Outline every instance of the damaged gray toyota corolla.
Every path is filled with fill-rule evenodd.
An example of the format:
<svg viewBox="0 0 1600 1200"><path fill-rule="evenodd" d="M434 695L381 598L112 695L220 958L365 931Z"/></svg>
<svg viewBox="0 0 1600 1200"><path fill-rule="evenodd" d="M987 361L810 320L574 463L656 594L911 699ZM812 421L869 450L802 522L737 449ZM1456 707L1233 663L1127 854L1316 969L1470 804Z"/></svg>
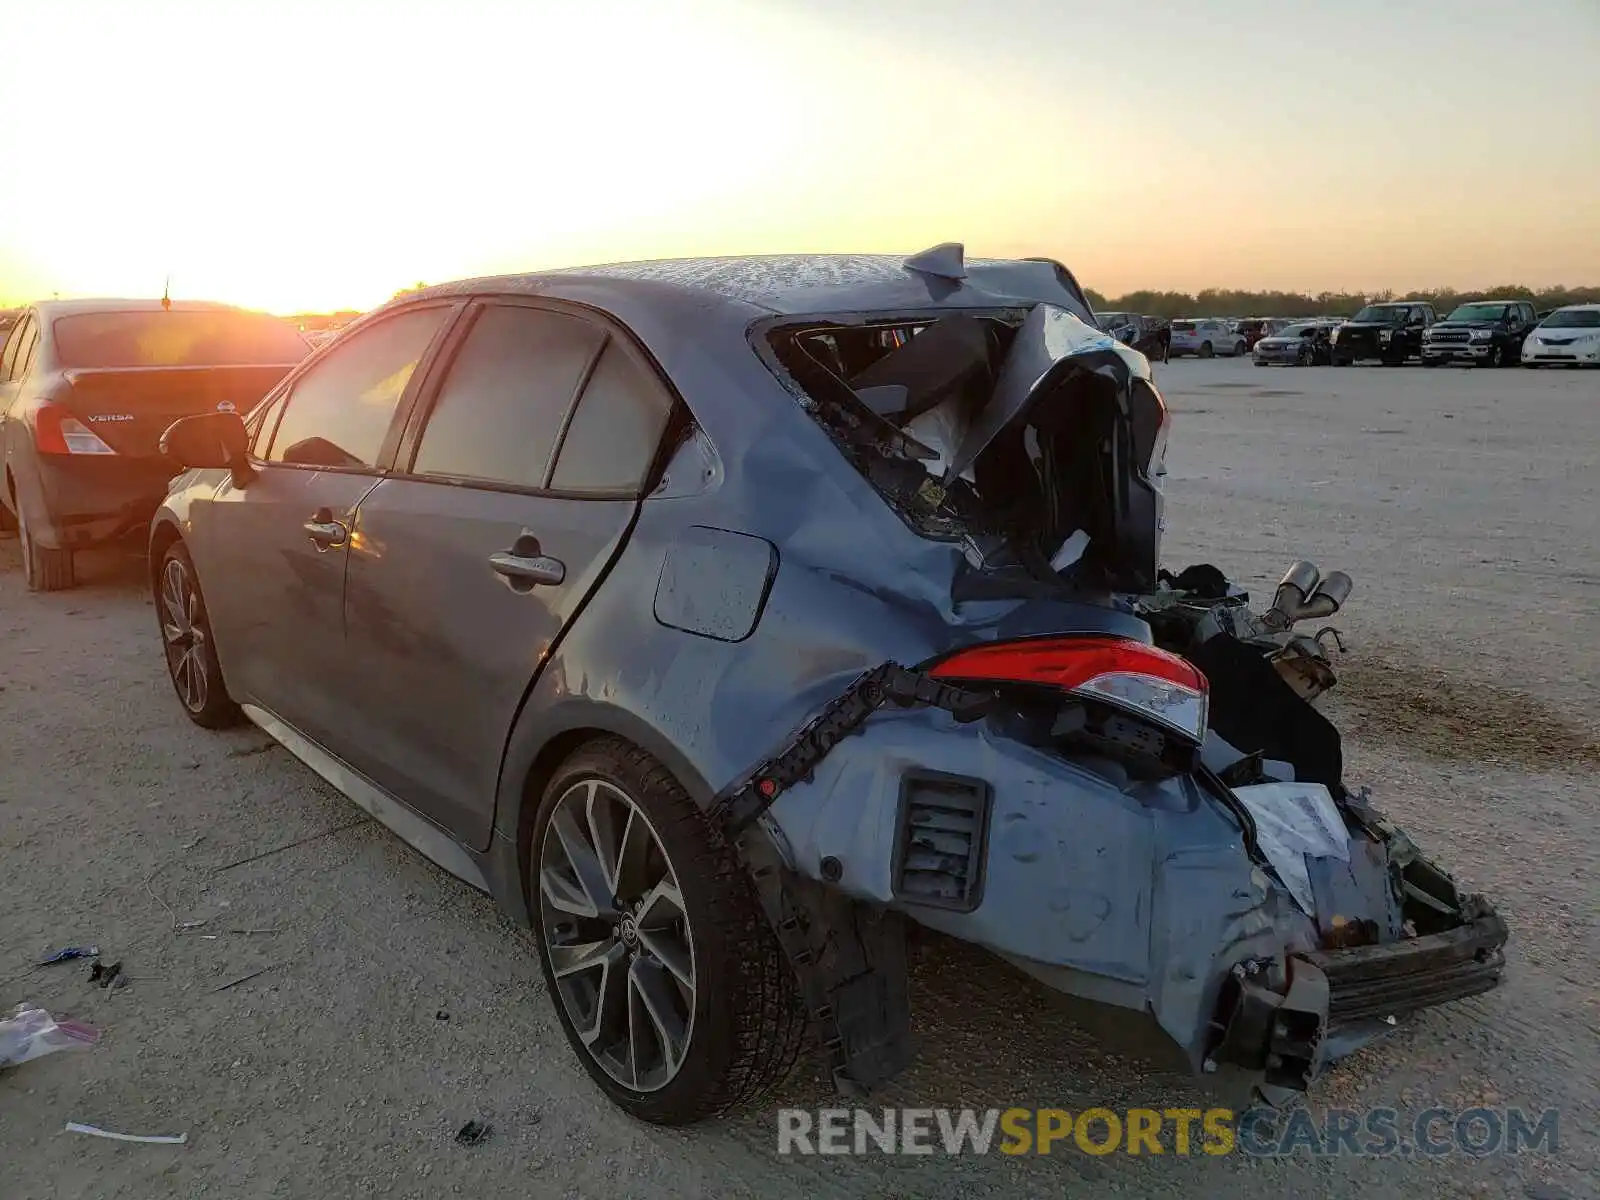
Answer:
<svg viewBox="0 0 1600 1200"><path fill-rule="evenodd" d="M1100 333L1072 274L1049 260L970 262L951 245L905 259L823 256L642 263L443 285L386 306L306 362L248 418L218 413L175 423L163 445L184 468L152 529L152 578L174 684L191 719L211 727L245 714L414 845L532 926L557 1014L585 1068L615 1101L649 1121L690 1122L750 1099L787 1073L808 1024L823 1040L840 1088L871 1088L912 1057L904 946L906 919L986 947L1054 988L1152 1017L1198 1069L1228 1061L1256 1073L1264 1089L1305 1089L1320 1069L1418 1009L1488 990L1500 979L1507 928L1481 898L1463 893L1343 781L1339 735L1311 703L1335 681L1326 650L1350 579L1296 563L1262 612L1215 568L1158 569L1167 413L1144 358ZM327 398L362 396L360 429Z"/></svg>

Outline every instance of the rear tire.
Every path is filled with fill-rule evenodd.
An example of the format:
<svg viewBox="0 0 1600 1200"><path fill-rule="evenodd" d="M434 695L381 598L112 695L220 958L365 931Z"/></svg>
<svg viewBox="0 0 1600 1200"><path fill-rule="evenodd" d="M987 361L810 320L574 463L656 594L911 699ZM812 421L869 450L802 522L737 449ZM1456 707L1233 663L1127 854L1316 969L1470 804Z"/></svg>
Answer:
<svg viewBox="0 0 1600 1200"><path fill-rule="evenodd" d="M1242 357L1248 352L1249 348L1244 341L1235 342L1234 351L1234 357Z"/></svg>
<svg viewBox="0 0 1600 1200"><path fill-rule="evenodd" d="M71 549L53 549L40 546L32 535L26 513L18 506L18 529L26 584L29 590L37 592L53 592L71 589L76 585L74 557Z"/></svg>
<svg viewBox="0 0 1600 1200"><path fill-rule="evenodd" d="M762 910L754 885L732 849L664 765L621 738L605 737L580 748L551 777L533 821L529 887L534 927L547 988L572 1047L591 1077L613 1102L638 1119L665 1125L688 1125L749 1102L787 1077L803 1043L807 1020L788 961ZM553 959L563 960L558 978Z"/></svg>
<svg viewBox="0 0 1600 1200"><path fill-rule="evenodd" d="M228 694L221 672L207 613L192 560L181 540L167 548L155 578L155 603L170 677L179 700L189 718L204 729L223 729L242 722L242 712Z"/></svg>

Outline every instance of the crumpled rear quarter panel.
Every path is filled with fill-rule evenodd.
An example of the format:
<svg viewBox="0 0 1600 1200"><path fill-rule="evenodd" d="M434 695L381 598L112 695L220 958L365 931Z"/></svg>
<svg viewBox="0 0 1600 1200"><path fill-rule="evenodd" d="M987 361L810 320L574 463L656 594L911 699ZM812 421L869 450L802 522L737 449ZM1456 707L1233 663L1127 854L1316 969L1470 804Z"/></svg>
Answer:
<svg viewBox="0 0 1600 1200"><path fill-rule="evenodd" d="M821 860L834 857L843 868L836 886L860 900L893 905L927 926L992 949L1053 987L1099 1001L1150 1013L1198 1065L1222 983L1234 964L1247 956L1279 956L1289 947L1314 946L1312 926L1280 886L1247 859L1237 827L1186 777L1118 786L1114 764L1099 773L993 733L981 723L963 726L939 710L880 713L824 760L812 782L788 790L771 809L802 874L821 879ZM893 877L901 776L914 768L982 778L994 788L981 903L970 914L903 901Z"/></svg>

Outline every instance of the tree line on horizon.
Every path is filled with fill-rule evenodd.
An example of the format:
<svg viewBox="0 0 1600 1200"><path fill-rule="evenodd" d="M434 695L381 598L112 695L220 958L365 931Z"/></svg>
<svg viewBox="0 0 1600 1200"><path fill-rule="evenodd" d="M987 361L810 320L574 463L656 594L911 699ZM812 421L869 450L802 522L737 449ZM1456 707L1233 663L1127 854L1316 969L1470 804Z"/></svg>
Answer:
<svg viewBox="0 0 1600 1200"><path fill-rule="evenodd" d="M1529 301L1540 311L1581 303L1600 303L1600 286L1532 289L1522 285L1503 285L1471 291L1442 288L1397 293L1391 289L1371 294L1324 291L1314 295L1282 291L1256 291L1208 288L1195 294L1174 291L1138 290L1110 298L1090 287L1084 290L1096 311L1129 312L1161 318L1275 316L1351 316L1365 304L1399 301L1417 301L1431 304L1441 317L1457 305L1479 299L1508 299Z"/></svg>
<svg viewBox="0 0 1600 1200"><path fill-rule="evenodd" d="M1523 285L1502 285L1473 291L1439 288L1398 293L1392 290L1369 293L1323 291L1314 295L1287 291L1258 291L1210 288L1194 293L1140 289L1112 298L1090 287L1084 290L1096 311L1130 312L1167 319L1196 316L1233 317L1260 316L1350 316L1365 304L1398 301L1429 302L1441 317L1460 303L1486 298L1527 300L1539 311L1583 303L1600 303L1600 286L1531 289ZM395 291L394 300L424 290L426 282ZM296 320L314 320L318 314L304 314ZM340 313L331 316L344 317L355 315Z"/></svg>

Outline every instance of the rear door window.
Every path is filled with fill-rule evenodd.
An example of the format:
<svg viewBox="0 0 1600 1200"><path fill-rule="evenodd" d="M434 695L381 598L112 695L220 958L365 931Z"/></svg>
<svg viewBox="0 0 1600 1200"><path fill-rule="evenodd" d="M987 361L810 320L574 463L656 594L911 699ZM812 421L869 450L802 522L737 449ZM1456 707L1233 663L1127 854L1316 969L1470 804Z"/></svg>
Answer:
<svg viewBox="0 0 1600 1200"><path fill-rule="evenodd" d="M446 307L427 307L403 312L358 331L310 368L294 384L266 458L272 462L358 470L376 467L393 419L417 367L452 311Z"/></svg>
<svg viewBox="0 0 1600 1200"><path fill-rule="evenodd" d="M25 317L13 326L0 354L0 383L8 382L12 376L12 371L22 342L27 330L28 321Z"/></svg>
<svg viewBox="0 0 1600 1200"><path fill-rule="evenodd" d="M615 337L607 345L579 401L561 445L551 482L552 489L572 493L637 493L644 482L666 428L673 402L658 378Z"/></svg>
<svg viewBox="0 0 1600 1200"><path fill-rule="evenodd" d="M521 305L491 304L479 313L439 389L416 452L412 474L539 490L547 485L550 461L572 403L605 343L605 331L579 317Z"/></svg>
<svg viewBox="0 0 1600 1200"><path fill-rule="evenodd" d="M31 315L18 327L21 336L16 349L16 355L6 378L12 381L20 381L27 375L39 340L39 324Z"/></svg>

